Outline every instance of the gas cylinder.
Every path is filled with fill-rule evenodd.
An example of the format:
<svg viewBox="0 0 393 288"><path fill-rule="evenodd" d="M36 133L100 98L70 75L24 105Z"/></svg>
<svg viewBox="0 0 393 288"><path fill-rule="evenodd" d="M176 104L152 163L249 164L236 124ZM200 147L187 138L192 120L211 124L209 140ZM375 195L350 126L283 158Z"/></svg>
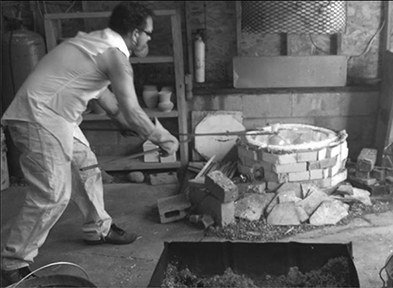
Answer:
<svg viewBox="0 0 393 288"><path fill-rule="evenodd" d="M46 53L44 38L39 34L29 30L23 26L18 26L20 28L4 33L2 37L2 81L3 85L2 90L3 90L2 101L2 113L4 113L13 99L18 90L26 79L27 77L39 61Z"/></svg>
<svg viewBox="0 0 393 288"><path fill-rule="evenodd" d="M197 83L201 83L205 82L205 44L200 35L197 35L197 36L196 40L194 44L195 58L195 80Z"/></svg>
<svg viewBox="0 0 393 288"><path fill-rule="evenodd" d="M19 27L7 32L2 35L2 106L1 104L2 116L11 103L18 90L40 60L46 53L45 43L43 37L39 34L29 30L21 25ZM10 176L17 177L21 177L22 173L19 162L20 153L11 140L8 130L4 132L7 134L7 156L9 172Z"/></svg>

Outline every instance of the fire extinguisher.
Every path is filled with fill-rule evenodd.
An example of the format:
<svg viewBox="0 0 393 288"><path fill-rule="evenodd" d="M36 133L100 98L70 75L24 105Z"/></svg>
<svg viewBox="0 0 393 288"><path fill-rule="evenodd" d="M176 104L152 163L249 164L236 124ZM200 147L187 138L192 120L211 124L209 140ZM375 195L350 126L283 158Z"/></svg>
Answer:
<svg viewBox="0 0 393 288"><path fill-rule="evenodd" d="M198 34L196 38L196 40L194 44L195 58L195 81L198 83L204 83L205 81L205 44L200 34Z"/></svg>

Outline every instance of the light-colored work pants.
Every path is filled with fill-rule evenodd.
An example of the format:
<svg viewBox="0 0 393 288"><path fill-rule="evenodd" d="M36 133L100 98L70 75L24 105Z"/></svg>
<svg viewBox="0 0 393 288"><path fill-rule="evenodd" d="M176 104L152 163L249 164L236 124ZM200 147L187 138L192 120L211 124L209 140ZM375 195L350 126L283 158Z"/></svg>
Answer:
<svg viewBox="0 0 393 288"><path fill-rule="evenodd" d="M9 123L10 133L15 145L21 152L20 161L21 169L29 185L25 200L20 212L10 227L10 233L2 244L2 270L9 270L17 269L31 264L47 237L50 230L58 220L65 210L71 197L82 213L83 221L83 238L87 240L97 240L108 234L112 220L104 208L103 189L101 171L97 168L81 172L80 168L95 164L97 160L90 148L75 138L74 143L72 159L66 156L58 140L40 125L18 121L13 121Z"/></svg>

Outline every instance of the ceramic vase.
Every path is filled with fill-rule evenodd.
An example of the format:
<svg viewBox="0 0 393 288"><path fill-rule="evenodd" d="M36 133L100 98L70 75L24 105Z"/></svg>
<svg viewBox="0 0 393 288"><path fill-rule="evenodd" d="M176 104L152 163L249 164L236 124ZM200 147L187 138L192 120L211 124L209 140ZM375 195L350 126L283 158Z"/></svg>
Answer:
<svg viewBox="0 0 393 288"><path fill-rule="evenodd" d="M159 99L158 109L161 111L166 112L172 111L171 110L173 109L174 105L171 101L172 92L171 91L161 90L158 95Z"/></svg>
<svg viewBox="0 0 393 288"><path fill-rule="evenodd" d="M145 85L143 89L143 100L147 108L152 109L156 108L157 107L158 99L158 91L156 86L154 85Z"/></svg>

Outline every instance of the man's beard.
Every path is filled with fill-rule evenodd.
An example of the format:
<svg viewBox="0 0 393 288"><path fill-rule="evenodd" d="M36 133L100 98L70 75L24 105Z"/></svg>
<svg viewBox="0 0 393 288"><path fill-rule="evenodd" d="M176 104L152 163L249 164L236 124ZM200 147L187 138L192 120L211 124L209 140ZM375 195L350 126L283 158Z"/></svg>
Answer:
<svg viewBox="0 0 393 288"><path fill-rule="evenodd" d="M147 56L149 52L149 48L147 44L146 44L141 47L137 46L134 51L133 51L136 57L145 57Z"/></svg>

